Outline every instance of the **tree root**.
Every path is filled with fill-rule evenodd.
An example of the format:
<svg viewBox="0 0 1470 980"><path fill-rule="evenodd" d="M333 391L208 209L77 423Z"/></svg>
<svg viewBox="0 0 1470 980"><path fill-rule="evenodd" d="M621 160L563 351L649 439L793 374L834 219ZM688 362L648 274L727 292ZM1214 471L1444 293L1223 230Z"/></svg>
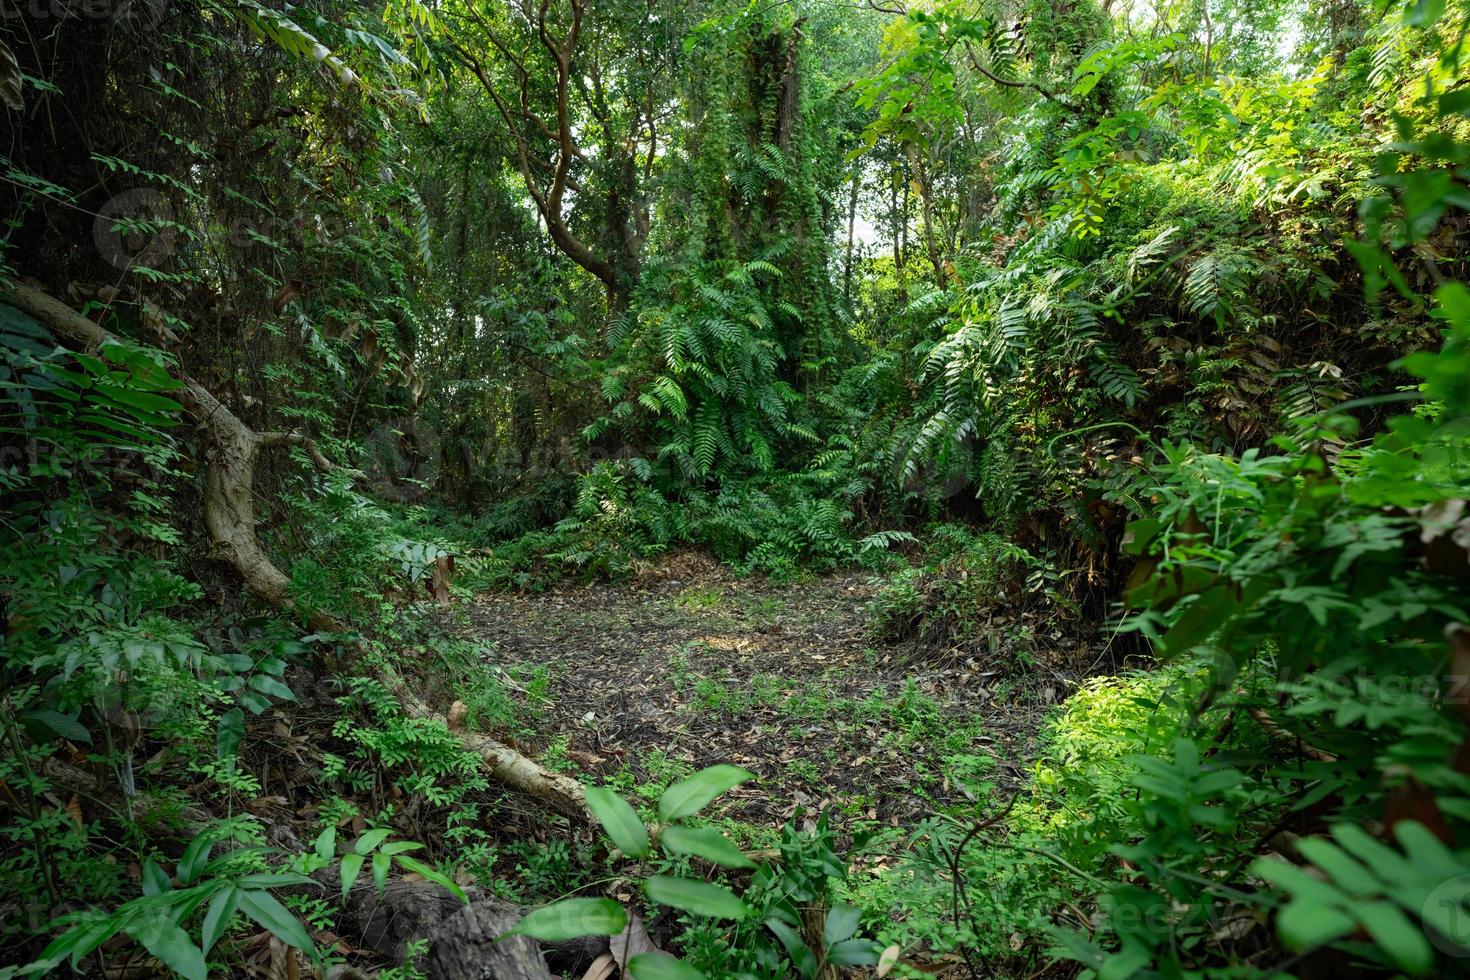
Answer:
<svg viewBox="0 0 1470 980"><path fill-rule="evenodd" d="M212 555L232 566L250 592L280 610L300 615L314 631L341 634L352 632L348 624L329 612L304 606L289 595L289 578L272 560L257 537L253 487L256 462L264 449L280 446L299 446L319 470L361 477L361 472L342 468L328 460L306 434L291 432L255 432L204 387L186 378L179 398L201 427L206 464L203 509ZM533 760L485 734L453 729L447 718L416 697L397 676L382 672L376 676L396 695L408 716L437 721L452 729L465 747L481 759L489 775L509 788L544 801L569 817L591 823L580 784L567 776L548 771ZM35 318L63 341L92 354L119 339L103 327L30 283L14 282L0 288L0 299ZM361 642L352 645L359 656L366 651Z"/></svg>

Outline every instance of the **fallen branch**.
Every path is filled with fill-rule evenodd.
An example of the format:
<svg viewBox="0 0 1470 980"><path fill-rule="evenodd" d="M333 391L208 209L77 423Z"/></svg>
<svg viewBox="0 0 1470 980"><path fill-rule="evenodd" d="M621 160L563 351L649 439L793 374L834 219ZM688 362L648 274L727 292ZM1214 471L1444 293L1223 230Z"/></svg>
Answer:
<svg viewBox="0 0 1470 980"><path fill-rule="evenodd" d="M213 555L233 567L249 591L278 609L301 615L314 631L341 634L352 632L348 624L329 612L305 606L289 596L289 577L273 562L257 537L253 487L256 462L264 449L279 446L301 447L317 469L361 478L361 472L340 467L328 460L310 438L297 432L255 432L198 382L185 378L179 398L202 429L206 465L203 509ZM531 759L485 734L456 730L462 745L481 759L490 776L515 791L543 800L565 815L590 822L581 785L566 775L550 772ZM119 339L96 322L28 283L14 282L0 288L0 299L35 318L62 340L90 354ZM383 671L376 676L399 699L406 714L450 726L447 718L424 703L395 675ZM352 648L361 656L366 647L358 641Z"/></svg>
<svg viewBox="0 0 1470 980"><path fill-rule="evenodd" d="M1265 709L1258 707L1248 707L1247 712L1259 725L1267 735L1285 744L1289 744L1304 756L1319 762L1332 763L1338 761L1336 755L1317 748L1304 741L1301 737L1280 726Z"/></svg>

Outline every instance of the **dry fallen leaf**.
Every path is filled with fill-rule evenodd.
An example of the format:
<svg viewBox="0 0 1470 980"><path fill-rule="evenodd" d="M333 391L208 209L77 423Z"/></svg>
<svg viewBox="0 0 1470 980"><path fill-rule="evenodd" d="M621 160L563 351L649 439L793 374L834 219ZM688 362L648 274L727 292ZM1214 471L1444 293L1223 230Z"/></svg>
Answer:
<svg viewBox="0 0 1470 980"><path fill-rule="evenodd" d="M83 819L78 795L73 793L65 809L65 811L72 819L75 824L79 829L83 827Z"/></svg>
<svg viewBox="0 0 1470 980"><path fill-rule="evenodd" d="M657 947L650 938L640 917L635 913L629 912L627 926L621 934L611 937L609 941L611 954L621 968L634 956L657 951Z"/></svg>
<svg viewBox="0 0 1470 980"><path fill-rule="evenodd" d="M581 980L608 980L617 970L617 962L611 953L604 953L593 962L582 976Z"/></svg>

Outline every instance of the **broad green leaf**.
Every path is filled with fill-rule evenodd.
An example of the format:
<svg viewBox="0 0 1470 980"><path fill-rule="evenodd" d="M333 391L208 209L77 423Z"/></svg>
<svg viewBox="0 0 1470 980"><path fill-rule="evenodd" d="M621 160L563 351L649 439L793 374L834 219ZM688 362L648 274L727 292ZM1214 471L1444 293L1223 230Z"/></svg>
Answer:
<svg viewBox="0 0 1470 980"><path fill-rule="evenodd" d="M100 390L113 400L125 406L138 409L150 414L158 413L169 414L181 412L184 408L179 402L163 396L142 392L122 386L110 384Z"/></svg>
<svg viewBox="0 0 1470 980"><path fill-rule="evenodd" d="M91 744L92 739L86 728L75 719L54 710L46 709L37 709L22 713L19 718L28 727L38 727L62 738L85 744Z"/></svg>
<svg viewBox="0 0 1470 980"><path fill-rule="evenodd" d="M202 833L195 836L187 847L176 868L176 876L183 885L189 885L195 882L208 861L213 844L212 834Z"/></svg>
<svg viewBox="0 0 1470 980"><path fill-rule="evenodd" d="M343 897L347 896L354 884L366 859L363 854L351 853L343 856L341 863L341 883Z"/></svg>
<svg viewBox="0 0 1470 980"><path fill-rule="evenodd" d="M1417 821L1407 820L1398 822L1394 827L1394 833L1410 859L1417 866L1446 870L1460 868L1460 863L1454 855L1434 833Z"/></svg>
<svg viewBox="0 0 1470 980"><path fill-rule="evenodd" d="M129 923L123 930L171 970L188 980L207 980L207 966L204 954L183 929L167 919L166 913L159 911L155 915Z"/></svg>
<svg viewBox="0 0 1470 980"><path fill-rule="evenodd" d="M142 880L141 884L144 895L150 897L161 895L172 890L172 883L170 878L154 860L150 858L144 861L141 871Z"/></svg>
<svg viewBox="0 0 1470 980"><path fill-rule="evenodd" d="M315 957L315 947L310 935L303 924L273 896L267 892L240 890L239 895L239 909L261 926L288 944Z"/></svg>
<svg viewBox="0 0 1470 980"><path fill-rule="evenodd" d="M1334 883L1354 896L1363 897L1382 893L1382 883L1362 865L1350 857L1334 844L1320 837L1305 838L1297 843L1302 856L1330 876Z"/></svg>
<svg viewBox="0 0 1470 980"><path fill-rule="evenodd" d="M1253 873L1288 892L1295 898L1305 900L1313 904L1330 905L1345 900L1346 896L1331 885L1311 876L1298 867L1278 858L1261 858L1251 863L1250 869Z"/></svg>
<svg viewBox="0 0 1470 980"><path fill-rule="evenodd" d="M727 888L707 882L668 876L652 876L644 882L644 892L653 901L695 914L713 918L740 920L748 914L749 908Z"/></svg>
<svg viewBox="0 0 1470 980"><path fill-rule="evenodd" d="M647 830L631 806L616 793L606 788L588 786L585 790L585 796L588 807L607 833L616 847L629 857L640 858L649 854L650 844Z"/></svg>
<svg viewBox="0 0 1470 980"><path fill-rule="evenodd" d="M592 935L611 936L619 934L626 928L627 920L626 912L618 903L606 898L572 898L530 911L506 935L523 935L543 941L556 942Z"/></svg>
<svg viewBox="0 0 1470 980"><path fill-rule="evenodd" d="M1277 929L1287 947L1298 952L1320 946L1349 934L1355 930L1357 924L1352 917L1337 907L1308 901L1299 900L1288 903L1277 916Z"/></svg>
<svg viewBox="0 0 1470 980"><path fill-rule="evenodd" d="M371 868L375 887L378 892L382 892L386 885L387 877L393 859L391 855L380 851L372 855Z"/></svg>
<svg viewBox="0 0 1470 980"><path fill-rule="evenodd" d="M248 682L249 686L258 692L284 700L295 702L297 698L288 686L277 679L266 674L258 673L251 676Z"/></svg>
<svg viewBox="0 0 1470 980"><path fill-rule="evenodd" d="M366 832L354 843L354 852L358 855L367 856L392 834L390 829L376 829Z"/></svg>
<svg viewBox="0 0 1470 980"><path fill-rule="evenodd" d="M243 712L236 707L221 715L216 738L216 749L219 759L232 759L237 753L245 732Z"/></svg>
<svg viewBox="0 0 1470 980"><path fill-rule="evenodd" d="M1160 641L1161 648L1171 657L1178 656L1190 648L1203 642L1230 619L1241 608L1230 588L1219 586L1206 591L1197 596Z"/></svg>
<svg viewBox="0 0 1470 980"><path fill-rule="evenodd" d="M801 976L809 978L815 977L819 964L815 955L806 944L796 929L779 919L773 917L766 920L765 924L779 939Z"/></svg>
<svg viewBox="0 0 1470 980"><path fill-rule="evenodd" d="M649 952L632 957L627 963L628 975L634 980L706 980L705 975L697 969L666 953L658 952Z"/></svg>
<svg viewBox="0 0 1470 980"><path fill-rule="evenodd" d="M306 875L289 872L260 872L242 876L234 883L240 888L250 890L274 889L302 885L312 886L317 884L313 879Z"/></svg>
<svg viewBox="0 0 1470 980"><path fill-rule="evenodd" d="M692 828L675 825L665 829L660 836L660 843L670 851L697 856L717 865L728 868L750 868L756 866L743 852L728 839L712 828Z"/></svg>
<svg viewBox="0 0 1470 980"><path fill-rule="evenodd" d="M658 806L659 816L662 821L669 822L693 815L714 799L740 783L753 778L754 774L736 766L721 764L704 769L687 779L671 786L662 794Z"/></svg>
<svg viewBox="0 0 1470 980"><path fill-rule="evenodd" d="M314 852L316 856L324 860L329 860L336 854L336 828L330 826L320 834L314 844Z"/></svg>
<svg viewBox="0 0 1470 980"><path fill-rule="evenodd" d="M1362 904L1354 909L1355 916L1372 938L1399 968L1413 975L1427 974L1433 965L1433 952L1421 929L1410 921L1399 908L1385 901Z"/></svg>
<svg viewBox="0 0 1470 980"><path fill-rule="evenodd" d="M882 948L880 944L871 940L857 939L847 939L834 944L827 952L826 961L837 966L869 966L878 964Z"/></svg>
<svg viewBox="0 0 1470 980"><path fill-rule="evenodd" d="M453 894L461 901L468 903L468 897L460 886L447 876L418 860L406 855L398 855L395 859L399 865L431 882L438 884Z"/></svg>
<svg viewBox="0 0 1470 980"><path fill-rule="evenodd" d="M104 916L73 927L52 941L37 960L26 968L26 972L34 975L42 971L50 972L65 959L71 957L73 964L96 949L118 932L122 924L118 917Z"/></svg>
<svg viewBox="0 0 1470 980"><path fill-rule="evenodd" d="M856 934L861 916L860 910L850 905L837 905L830 909L825 920L823 932L823 942L829 948L839 943L850 939Z"/></svg>
<svg viewBox="0 0 1470 980"><path fill-rule="evenodd" d="M229 887L217 893L210 903L202 926L202 948L205 956L227 931L238 906L240 891L234 887Z"/></svg>

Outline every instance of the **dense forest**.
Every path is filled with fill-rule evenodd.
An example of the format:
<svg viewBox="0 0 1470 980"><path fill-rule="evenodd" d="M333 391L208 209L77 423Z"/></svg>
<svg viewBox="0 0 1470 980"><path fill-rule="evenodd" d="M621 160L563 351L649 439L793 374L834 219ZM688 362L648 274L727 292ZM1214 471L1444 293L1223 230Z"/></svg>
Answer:
<svg viewBox="0 0 1470 980"><path fill-rule="evenodd" d="M0 0L0 976L650 980L873 977L1196 978L1470 975L1470 1L1447 0L76 0Z"/></svg>

